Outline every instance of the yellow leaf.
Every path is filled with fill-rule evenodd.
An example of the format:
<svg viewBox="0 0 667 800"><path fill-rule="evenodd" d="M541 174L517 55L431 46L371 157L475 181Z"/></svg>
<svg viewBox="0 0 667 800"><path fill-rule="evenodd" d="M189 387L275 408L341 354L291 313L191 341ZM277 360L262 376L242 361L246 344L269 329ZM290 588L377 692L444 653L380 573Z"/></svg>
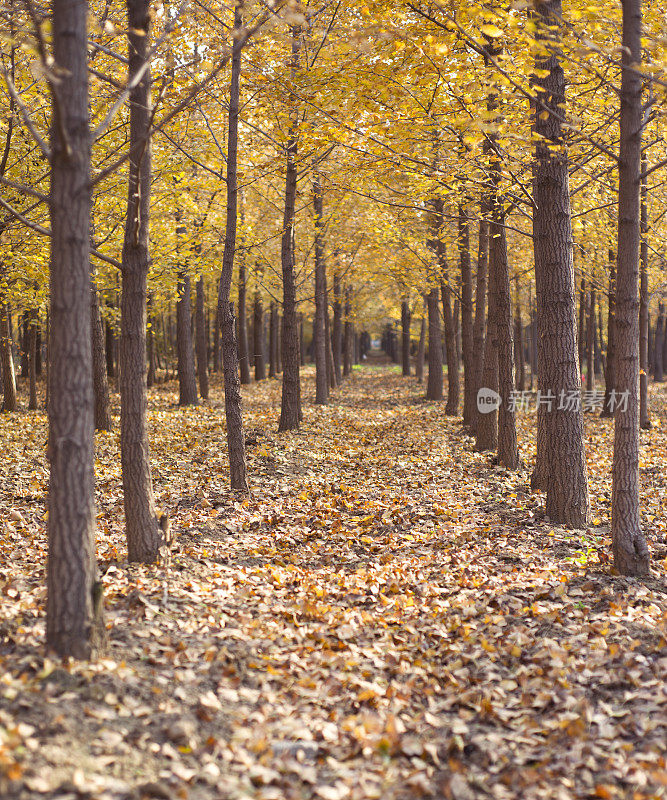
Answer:
<svg viewBox="0 0 667 800"><path fill-rule="evenodd" d="M486 24L481 26L481 31L487 36L491 38L498 38L502 36L503 32L496 26L492 24Z"/></svg>

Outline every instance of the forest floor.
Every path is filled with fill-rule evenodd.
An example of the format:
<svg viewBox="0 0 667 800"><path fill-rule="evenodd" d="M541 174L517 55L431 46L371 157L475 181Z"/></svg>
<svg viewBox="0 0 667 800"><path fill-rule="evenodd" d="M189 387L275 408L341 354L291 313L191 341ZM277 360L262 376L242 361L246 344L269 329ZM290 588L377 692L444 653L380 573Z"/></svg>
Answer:
<svg viewBox="0 0 667 800"><path fill-rule="evenodd" d="M642 521L653 553L651 578L641 581L612 576L608 557L612 423L587 414L586 427L593 521L589 531L570 532L553 526L543 516L543 496L530 494L528 466L534 454L534 413L519 416L521 454L527 466L514 474L492 465L489 454L475 454L458 421L444 416L444 405L422 401L423 388L387 366L357 368L327 408L315 408L312 367L305 370L304 423L298 433L277 434L281 384L274 380L244 388L251 496L244 500L228 492L222 396L217 384L208 403L180 410L172 383L151 392L150 412L155 488L160 507L170 510L179 539L168 563L150 567L126 564L117 431L97 437L98 553L104 580L109 653L95 664L60 664L44 656L46 421L41 411L4 415L0 420L0 793L3 798L186 799L397 798L496 799L667 798L667 385L651 387L654 426L641 434Z"/></svg>

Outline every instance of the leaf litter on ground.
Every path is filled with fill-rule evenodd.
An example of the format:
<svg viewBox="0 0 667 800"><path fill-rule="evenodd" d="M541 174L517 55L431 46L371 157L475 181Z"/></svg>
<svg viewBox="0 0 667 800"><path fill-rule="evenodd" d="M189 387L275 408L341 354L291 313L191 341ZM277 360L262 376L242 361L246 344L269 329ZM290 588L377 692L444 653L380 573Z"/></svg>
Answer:
<svg viewBox="0 0 667 800"><path fill-rule="evenodd" d="M535 451L534 414L518 415L523 468L512 473L493 465L490 455L475 453L458 420L444 416L444 405L422 401L422 387L386 368L356 370L327 407L313 407L313 368L305 369L305 421L297 433L277 434L281 383L273 380L243 388L251 494L243 498L228 491L223 395L216 385L210 402L180 410L173 384L151 391L149 410L155 490L161 508L170 512L178 539L172 554L156 566L128 565L125 559L118 433L97 435L98 554L103 574L110 652L94 664L60 664L44 655L46 420L40 411L2 417L0 566L0 795L13 798L261 798L445 798L455 800L482 798L667 798L667 579L667 398L663 387L652 387L653 428L641 434L642 521L654 556L651 577L643 582L611 575L608 556L612 422L585 415L593 522L587 531L563 531L544 518L543 497L530 493L528 468Z"/></svg>

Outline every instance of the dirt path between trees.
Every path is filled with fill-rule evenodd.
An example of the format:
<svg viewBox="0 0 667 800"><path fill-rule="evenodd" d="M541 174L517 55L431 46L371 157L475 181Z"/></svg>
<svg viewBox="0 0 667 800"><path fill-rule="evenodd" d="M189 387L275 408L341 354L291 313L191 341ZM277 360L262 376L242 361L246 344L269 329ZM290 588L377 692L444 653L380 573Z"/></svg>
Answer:
<svg viewBox="0 0 667 800"><path fill-rule="evenodd" d="M594 520L589 532L555 530L543 517L543 497L529 493L529 465L534 449L533 415L519 420L521 454L527 468L513 474L493 466L488 455L475 454L458 421L444 416L444 404L425 403L417 384L386 365L358 368L327 408L315 409L312 368L305 370L305 423L297 433L277 435L280 382L253 385L244 393L252 496L238 499L227 491L223 401L217 385L209 405L179 410L173 385L152 392L150 412L156 493L180 537L169 563L151 568L125 563L117 433L98 437L98 554L102 565L110 646L108 656L93 665L61 665L44 657L45 419L39 412L0 418L2 531L0 541L0 795L9 798L82 798L106 800L165 798L359 799L364 798L538 799L667 797L667 578L667 398L663 389L653 392L654 428L642 434L643 520L654 556L652 578L642 583L608 573L611 422L587 416L587 442Z"/></svg>

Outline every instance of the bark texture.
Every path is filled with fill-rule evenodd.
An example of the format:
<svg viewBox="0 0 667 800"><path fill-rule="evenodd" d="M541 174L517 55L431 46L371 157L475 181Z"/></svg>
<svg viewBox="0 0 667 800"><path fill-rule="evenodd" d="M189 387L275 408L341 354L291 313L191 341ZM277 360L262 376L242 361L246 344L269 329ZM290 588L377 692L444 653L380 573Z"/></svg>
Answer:
<svg viewBox="0 0 667 800"><path fill-rule="evenodd" d="M437 288L432 288L427 297L428 319L428 377L426 399L439 401L443 399L443 378L442 343L439 304L439 292Z"/></svg>
<svg viewBox="0 0 667 800"><path fill-rule="evenodd" d="M234 38L230 84L230 96L228 130L227 173L227 206L225 240L222 269L219 284L218 306L217 310L221 332L227 437L231 489L243 492L248 492L245 441L243 429L237 344L235 334L235 323L230 296L237 236L238 198L238 176L237 172L238 150L238 128L241 64L241 47L239 38ZM234 30L239 33L242 26L241 4L236 4L234 15Z"/></svg>
<svg viewBox="0 0 667 800"><path fill-rule="evenodd" d="M645 176L641 181L640 202L641 206L640 215L641 236L640 255L640 300L639 323L640 395L640 427L645 430L650 429L651 425L649 413L648 383L649 361L649 307L648 270L648 232L647 185ZM641 160L641 170L643 175L647 166L646 157Z"/></svg>
<svg viewBox="0 0 667 800"><path fill-rule="evenodd" d="M281 260L283 285L283 375L279 431L291 430L297 428L301 420L300 381L300 355L299 328L296 307L296 287L294 269L294 228L297 175L296 158L297 154L296 99L291 96L290 121L286 151L286 182L285 186L283 228L281 247ZM300 26L292 26L292 51L290 69L293 77L298 68L301 36Z"/></svg>
<svg viewBox="0 0 667 800"><path fill-rule="evenodd" d="M183 270L179 272L177 291L177 365L179 385L179 406L197 405L198 400L191 323L191 280L189 275Z"/></svg>
<svg viewBox="0 0 667 800"><path fill-rule="evenodd" d="M313 338L314 356L316 371L316 396L315 403L321 405L327 403L329 396L329 383L327 371L327 349L325 317L327 313L326 300L326 267L324 257L323 203L320 175L316 174L313 185L314 220L315 224L315 315L313 327Z"/></svg>
<svg viewBox="0 0 667 800"><path fill-rule="evenodd" d="M612 417L614 412L612 397L616 382L615 376L616 354L615 340L616 336L615 330L616 284L616 260L614 251L609 252L610 271L608 297L607 340L607 350L605 364L605 393L601 417Z"/></svg>
<svg viewBox="0 0 667 800"><path fill-rule="evenodd" d="M3 393L3 405L2 410L5 412L11 412L16 411L18 406L17 401L16 379L14 363L12 351L12 345L9 318L10 311L7 303L0 304L0 356L2 363Z"/></svg>
<svg viewBox="0 0 667 800"><path fill-rule="evenodd" d="M538 390L542 399L538 416L538 447L534 484L546 489L546 512L552 521L574 528L586 527L589 516L588 486L584 444L582 407L568 407L567 398L579 397L581 382L577 348L577 326L567 154L560 115L565 105L565 76L559 61L559 27L562 9L560 0L537 3L536 12L540 38L546 39L551 55L536 62L537 69L549 71L547 77L536 79L543 105L538 103L535 109L534 129L540 137L535 151L533 228L539 333L538 356Z"/></svg>
<svg viewBox="0 0 667 800"><path fill-rule="evenodd" d="M402 365L402 372L403 376L410 376L410 351L411 339L410 335L411 317L409 303L408 299L403 299L401 305L401 315L402 337L401 343Z"/></svg>
<svg viewBox="0 0 667 800"><path fill-rule="evenodd" d="M53 100L51 135L51 177L49 203L51 229L49 357L49 447L50 475L49 486L46 645L62 657L89 658L104 645L104 628L95 554L94 459L94 423L90 299L90 226L91 194L89 189L91 144L88 122L88 102L87 3L52 0L53 57L60 74L57 97Z"/></svg>
<svg viewBox="0 0 667 800"><path fill-rule="evenodd" d="M97 290L94 284L91 288L91 317L92 339L93 376L94 394L94 412L95 430L111 431L113 427L110 410L110 399L104 347L104 335Z"/></svg>
<svg viewBox="0 0 667 800"><path fill-rule="evenodd" d="M642 111L642 78L635 70L642 64L641 39L642 17L641 0L623 0L622 69L621 85L617 267L616 335L616 389L619 396L627 396L627 408L619 402L615 410L615 428L612 476L612 506L611 533L615 568L623 575L645 575L649 573L650 555L640 524L639 491L639 312L638 279L640 232L640 179Z"/></svg>
<svg viewBox="0 0 667 800"><path fill-rule="evenodd" d="M148 136L151 113L151 72L147 68L143 77L130 95L130 144L132 151L129 169L127 211L122 257L120 364L119 386L121 401L121 459L128 557L130 561L149 563L156 561L161 540L154 499L146 418L147 406L146 370L147 277L150 263L149 236L150 191L152 173L150 140ZM144 67L149 48L150 10L149 0L128 0L129 80Z"/></svg>
<svg viewBox="0 0 667 800"><path fill-rule="evenodd" d="M476 400L475 377L473 346L473 298L472 273L470 251L470 226L466 207L460 203L458 211L458 238L461 280L461 349L464 371L464 390L463 423L466 427L472 426L476 411Z"/></svg>
<svg viewBox="0 0 667 800"><path fill-rule="evenodd" d="M200 396L205 400L209 399L208 356L208 333L205 315L205 297L203 277L199 276L196 285L196 309L195 313L196 323L196 346L197 368Z"/></svg>
<svg viewBox="0 0 667 800"><path fill-rule="evenodd" d="M495 307L498 362L498 390L502 400L498 411L498 463L509 469L516 469L519 465L519 458L517 441L515 411L511 402L511 397L514 390L514 366L513 323L507 250L502 199L497 197L493 211L491 227L491 262L494 273L493 284L495 295L494 307Z"/></svg>
<svg viewBox="0 0 667 800"><path fill-rule="evenodd" d="M480 205L480 214L478 238L478 252L475 297L475 316L473 326L473 358L474 384L473 393L475 400L475 409L471 424L472 433L476 430L479 417L477 409L477 394L482 385L482 376L483 372L486 324L486 311L488 280L488 254L489 246L487 208L487 204L483 201Z"/></svg>

